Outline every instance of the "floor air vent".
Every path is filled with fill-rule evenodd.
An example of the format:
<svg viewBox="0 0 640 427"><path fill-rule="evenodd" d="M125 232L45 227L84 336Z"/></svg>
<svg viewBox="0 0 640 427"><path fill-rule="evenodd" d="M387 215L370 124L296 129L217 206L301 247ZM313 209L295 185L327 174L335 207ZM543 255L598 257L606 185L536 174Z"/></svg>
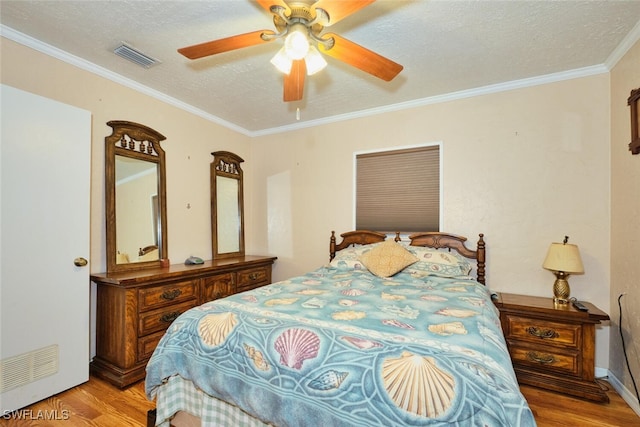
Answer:
<svg viewBox="0 0 640 427"><path fill-rule="evenodd" d="M131 46L125 43L123 43L114 50L115 54L124 58L141 66L145 68L149 68L161 62L160 61L145 54Z"/></svg>
<svg viewBox="0 0 640 427"><path fill-rule="evenodd" d="M0 393L25 385L58 372L59 360L59 352L58 345L52 345L47 347L5 359L0 361Z"/></svg>

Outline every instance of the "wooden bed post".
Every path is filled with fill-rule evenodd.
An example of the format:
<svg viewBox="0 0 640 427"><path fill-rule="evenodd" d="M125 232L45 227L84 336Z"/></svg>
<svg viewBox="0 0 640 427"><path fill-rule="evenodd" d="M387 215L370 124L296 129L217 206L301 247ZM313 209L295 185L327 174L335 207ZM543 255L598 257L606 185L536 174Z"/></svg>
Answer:
<svg viewBox="0 0 640 427"><path fill-rule="evenodd" d="M155 427L156 423L156 409L149 409L147 413L147 420L146 427Z"/></svg>
<svg viewBox="0 0 640 427"><path fill-rule="evenodd" d="M485 273L486 251L485 242L483 239L484 234L480 232L479 239L477 245L477 273L478 281L484 285L486 285Z"/></svg>
<svg viewBox="0 0 640 427"><path fill-rule="evenodd" d="M335 232L336 231L332 230L330 240L330 262L335 257L336 247L336 241Z"/></svg>

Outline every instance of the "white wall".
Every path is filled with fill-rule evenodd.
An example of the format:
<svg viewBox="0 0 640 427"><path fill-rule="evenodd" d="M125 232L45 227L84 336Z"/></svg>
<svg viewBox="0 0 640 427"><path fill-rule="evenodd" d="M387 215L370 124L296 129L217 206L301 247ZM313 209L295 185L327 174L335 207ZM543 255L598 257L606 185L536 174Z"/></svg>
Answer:
<svg viewBox="0 0 640 427"><path fill-rule="evenodd" d="M633 46L614 68L611 74L611 108L612 112L611 147L612 200L611 269L612 275L610 296L611 300L609 312L612 318L610 369L613 377L620 381L627 390L627 401L632 405L640 416L640 405L635 394L634 385L627 369L624 351L620 334L618 330L620 310L618 306L618 296L625 294L621 299L623 333L626 341L627 355L636 383L640 382L640 198L640 155L632 155L628 148L631 138L630 109L627 103L631 90L640 88L640 41Z"/></svg>
<svg viewBox="0 0 640 427"><path fill-rule="evenodd" d="M263 159L255 168L253 177L255 217L254 251L275 253L279 258L275 268L275 279L281 279L315 268L327 262L330 231L344 232L353 229L353 153L358 151L443 141L443 222L441 230L468 236L474 246L479 232L485 233L488 250L487 284L494 290L544 296L552 296L553 273L540 268L549 244L566 236L580 248L586 272L570 278L573 296L592 302L605 311L609 310L609 248L610 228L609 201L609 76L604 74L573 80L482 96L257 138L252 145L252 157ZM597 367L608 367L608 326L597 330Z"/></svg>

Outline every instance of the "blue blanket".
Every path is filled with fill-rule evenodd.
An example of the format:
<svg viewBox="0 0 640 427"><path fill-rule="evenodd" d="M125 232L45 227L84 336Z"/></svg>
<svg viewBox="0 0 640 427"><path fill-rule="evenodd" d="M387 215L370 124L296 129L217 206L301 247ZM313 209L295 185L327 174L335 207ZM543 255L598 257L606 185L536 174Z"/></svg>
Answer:
<svg viewBox="0 0 640 427"><path fill-rule="evenodd" d="M305 275L204 304L185 313L173 323L159 344L147 366L146 388L148 396L168 378L177 375L190 380L207 394L235 405L257 418L277 426L422 426L426 425L495 426L536 426L532 414L518 387L499 323L499 317L486 288L473 280L432 276L417 278L405 272L384 280L364 270L346 270L327 266Z"/></svg>

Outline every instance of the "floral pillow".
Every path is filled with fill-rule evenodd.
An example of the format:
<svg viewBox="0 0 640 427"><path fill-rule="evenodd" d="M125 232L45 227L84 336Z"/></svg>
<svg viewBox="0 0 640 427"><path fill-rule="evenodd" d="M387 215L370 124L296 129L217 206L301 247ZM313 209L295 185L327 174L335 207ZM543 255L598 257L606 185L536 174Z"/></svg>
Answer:
<svg viewBox="0 0 640 427"><path fill-rule="evenodd" d="M409 266L405 271L416 276L435 275L450 277L468 276L472 269L472 265L467 259L456 253L432 248L413 246L406 246L407 249L418 258L419 261Z"/></svg>
<svg viewBox="0 0 640 427"><path fill-rule="evenodd" d="M381 243L373 243L375 244L361 245L346 248L336 252L335 257L331 260L330 265L336 268L345 269L351 269L366 270L359 258L363 254L371 250Z"/></svg>
<svg viewBox="0 0 640 427"><path fill-rule="evenodd" d="M413 254L402 246L394 241L387 241L381 243L373 249L362 254L359 258L362 263L370 272L379 277L390 277L403 270L408 266L417 262L418 258Z"/></svg>

